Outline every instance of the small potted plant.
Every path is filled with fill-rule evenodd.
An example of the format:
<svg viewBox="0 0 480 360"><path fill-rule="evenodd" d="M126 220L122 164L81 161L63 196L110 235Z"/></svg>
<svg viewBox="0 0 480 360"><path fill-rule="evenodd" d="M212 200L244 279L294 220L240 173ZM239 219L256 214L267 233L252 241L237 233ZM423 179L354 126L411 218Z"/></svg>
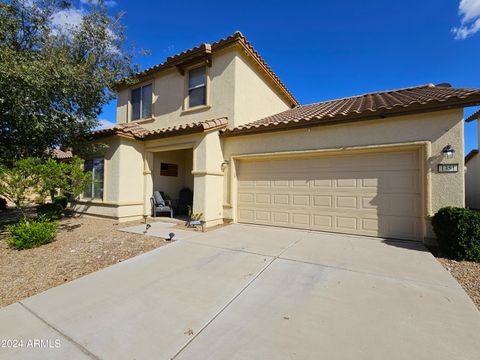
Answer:
<svg viewBox="0 0 480 360"><path fill-rule="evenodd" d="M204 213L194 213L192 207L188 205L188 219L185 225L187 227L194 227L201 226L202 230L202 233L204 230L204 226L205 222L206 221L202 220L203 214Z"/></svg>

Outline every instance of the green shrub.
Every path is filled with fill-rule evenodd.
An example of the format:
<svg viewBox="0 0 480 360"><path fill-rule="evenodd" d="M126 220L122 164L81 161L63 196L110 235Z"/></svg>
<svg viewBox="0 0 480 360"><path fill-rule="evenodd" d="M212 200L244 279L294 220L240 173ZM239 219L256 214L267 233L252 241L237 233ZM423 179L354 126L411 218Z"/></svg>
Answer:
<svg viewBox="0 0 480 360"><path fill-rule="evenodd" d="M432 220L432 224L440 247L445 251L447 255L455 259L460 260L480 261L480 212L464 208L446 207L439 210L434 216Z"/></svg>
<svg viewBox="0 0 480 360"><path fill-rule="evenodd" d="M46 218L46 219L53 220L58 220L62 218L64 214L64 210L63 206L59 203L49 203L38 206L37 210L37 214Z"/></svg>
<svg viewBox="0 0 480 360"><path fill-rule="evenodd" d="M64 209L66 209L68 204L68 198L65 196L58 196L54 198L53 203L55 204L59 204Z"/></svg>
<svg viewBox="0 0 480 360"><path fill-rule="evenodd" d="M7 225L7 231L9 235L8 241L9 245L17 249L30 249L53 241L56 235L58 225L58 221L50 221L42 216L38 219L30 222L22 221L18 224L14 225Z"/></svg>

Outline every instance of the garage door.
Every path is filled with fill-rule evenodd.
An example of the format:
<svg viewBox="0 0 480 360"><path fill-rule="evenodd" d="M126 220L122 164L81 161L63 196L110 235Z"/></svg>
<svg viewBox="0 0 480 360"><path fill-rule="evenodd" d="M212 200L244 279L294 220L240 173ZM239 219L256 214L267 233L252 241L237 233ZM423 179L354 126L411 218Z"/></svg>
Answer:
<svg viewBox="0 0 480 360"><path fill-rule="evenodd" d="M238 222L309 229L403 239L420 239L420 185L418 152L393 152L375 154L368 153L346 156L338 156L283 159L275 160L241 160L238 165Z"/></svg>

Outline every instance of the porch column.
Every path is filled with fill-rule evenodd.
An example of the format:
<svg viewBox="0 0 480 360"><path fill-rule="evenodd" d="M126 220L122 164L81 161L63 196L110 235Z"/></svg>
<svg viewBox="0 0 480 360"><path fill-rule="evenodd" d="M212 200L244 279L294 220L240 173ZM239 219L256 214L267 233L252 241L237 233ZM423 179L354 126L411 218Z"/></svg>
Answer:
<svg viewBox="0 0 480 360"><path fill-rule="evenodd" d="M198 145L194 150L194 165L192 173L194 176L194 188L193 213L202 213L207 227L223 223L223 186L224 182L223 178L224 174L221 170L221 164L223 160L223 155L220 141L218 131L207 133Z"/></svg>
<svg viewBox="0 0 480 360"><path fill-rule="evenodd" d="M144 197L143 214L149 216L151 215L151 207L150 198L153 193L153 178L152 174L154 158L154 153L152 152L146 151L144 155L144 169L143 173L144 177Z"/></svg>

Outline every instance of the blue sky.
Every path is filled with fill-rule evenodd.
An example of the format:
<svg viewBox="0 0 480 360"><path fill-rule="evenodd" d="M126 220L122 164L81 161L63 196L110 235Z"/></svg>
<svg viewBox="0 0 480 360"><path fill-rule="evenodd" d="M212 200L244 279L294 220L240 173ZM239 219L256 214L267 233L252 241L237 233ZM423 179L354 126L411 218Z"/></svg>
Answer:
<svg viewBox="0 0 480 360"><path fill-rule="evenodd" d="M383 1L379 0L309 1L244 1L239 2L217 1L135 1L117 0L110 3L112 12L125 11L124 22L127 27L127 39L139 48L150 49L152 56L136 58L136 62L143 68L162 62L169 56L204 42L213 42L240 29L302 104L310 103L369 92L423 84L448 82L457 87L480 87L480 31L480 0L463 0L460 8L460 0L423 0ZM466 151L477 147L477 123L466 124ZM115 102L104 107L101 119L115 122Z"/></svg>

